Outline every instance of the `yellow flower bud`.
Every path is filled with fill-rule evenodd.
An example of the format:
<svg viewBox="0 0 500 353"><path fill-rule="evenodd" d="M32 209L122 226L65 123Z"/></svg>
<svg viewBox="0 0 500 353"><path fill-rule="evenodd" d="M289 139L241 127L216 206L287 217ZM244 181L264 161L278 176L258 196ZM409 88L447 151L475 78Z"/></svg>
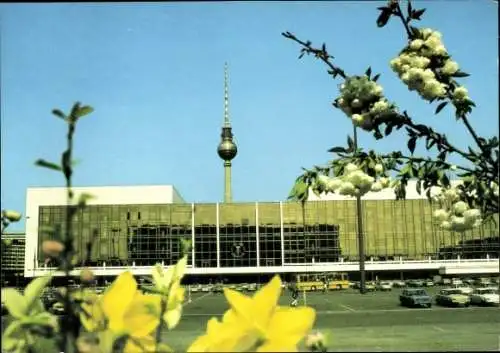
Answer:
<svg viewBox="0 0 500 353"><path fill-rule="evenodd" d="M47 240L43 242L42 247L42 252L51 257L56 257L63 251L65 247L64 246L61 242L54 240Z"/></svg>
<svg viewBox="0 0 500 353"><path fill-rule="evenodd" d="M80 280L85 283L89 283L93 281L95 277L94 276L93 272L91 270L84 268L86 269L81 270L80 275Z"/></svg>
<svg viewBox="0 0 500 353"><path fill-rule="evenodd" d="M315 350L321 350L321 348L326 348L327 342L326 343L326 338L324 334L320 332L315 332L308 335L307 335L305 340L305 344L308 349Z"/></svg>
<svg viewBox="0 0 500 353"><path fill-rule="evenodd" d="M6 210L2 211L2 216L11 222L18 222L21 218L22 217L21 213L18 212L13 210Z"/></svg>

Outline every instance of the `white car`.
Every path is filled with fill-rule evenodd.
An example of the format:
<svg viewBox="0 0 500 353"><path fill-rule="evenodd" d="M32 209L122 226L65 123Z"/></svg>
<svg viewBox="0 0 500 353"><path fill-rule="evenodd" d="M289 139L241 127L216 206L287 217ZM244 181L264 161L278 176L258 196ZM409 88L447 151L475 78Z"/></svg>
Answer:
<svg viewBox="0 0 500 353"><path fill-rule="evenodd" d="M450 286L450 288L459 290L465 295L469 295L473 293L474 289L468 286L461 284L456 284L458 285L454 285Z"/></svg>
<svg viewBox="0 0 500 353"><path fill-rule="evenodd" d="M453 286L458 285L463 285L463 281L462 280L457 278L453 278L451 281L451 285Z"/></svg>
<svg viewBox="0 0 500 353"><path fill-rule="evenodd" d="M500 297L497 289L491 288L476 288L471 295L471 304L478 305L491 305L498 306L500 302Z"/></svg>
<svg viewBox="0 0 500 353"><path fill-rule="evenodd" d="M190 291L194 293L197 292L201 291L203 286L199 284L194 285L190 286Z"/></svg>
<svg viewBox="0 0 500 353"><path fill-rule="evenodd" d="M209 285L205 285L201 287L201 292L208 292L212 291L212 290L214 286L211 284L207 284Z"/></svg>

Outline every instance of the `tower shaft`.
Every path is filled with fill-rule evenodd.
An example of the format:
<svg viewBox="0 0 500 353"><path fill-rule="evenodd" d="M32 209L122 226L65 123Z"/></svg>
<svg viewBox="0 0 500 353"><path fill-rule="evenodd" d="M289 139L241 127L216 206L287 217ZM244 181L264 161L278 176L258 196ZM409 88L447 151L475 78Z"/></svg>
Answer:
<svg viewBox="0 0 500 353"><path fill-rule="evenodd" d="M231 203L232 201L232 195L231 176L231 165L232 165L231 161L225 161L224 164L224 203Z"/></svg>

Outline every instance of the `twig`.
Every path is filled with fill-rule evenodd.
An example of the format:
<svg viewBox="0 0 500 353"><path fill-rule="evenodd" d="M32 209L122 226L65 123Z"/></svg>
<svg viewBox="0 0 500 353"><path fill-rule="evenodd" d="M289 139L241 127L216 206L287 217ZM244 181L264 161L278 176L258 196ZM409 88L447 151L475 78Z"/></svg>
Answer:
<svg viewBox="0 0 500 353"><path fill-rule="evenodd" d="M335 58L327 53L325 45L323 45L322 50L311 47L311 42L305 42L297 38L296 36L289 32L285 32L281 34L286 38L290 39L302 45L303 47L302 52L314 54L316 58L318 58L324 62L331 70L331 74L339 75L344 79L348 79L348 75L346 75L345 71L338 67L333 64L330 60Z"/></svg>

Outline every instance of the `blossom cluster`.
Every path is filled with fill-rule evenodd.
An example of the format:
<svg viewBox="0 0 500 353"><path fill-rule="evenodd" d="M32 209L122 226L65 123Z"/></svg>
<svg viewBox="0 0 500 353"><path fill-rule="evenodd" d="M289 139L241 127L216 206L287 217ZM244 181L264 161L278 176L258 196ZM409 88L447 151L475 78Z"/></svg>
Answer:
<svg viewBox="0 0 500 353"><path fill-rule="evenodd" d="M351 118L354 124L368 131L372 129L373 124L376 119L382 119L391 115L396 109L395 105L390 103L383 95L383 88L374 81L369 79L368 76L354 76L346 79L344 83L340 85L340 95L335 101L336 105L349 117Z"/></svg>
<svg viewBox="0 0 500 353"><path fill-rule="evenodd" d="M437 219L440 225L443 229L455 231L465 231L480 226L482 222L480 209L470 208L468 204L462 200L463 192L459 189L455 187L450 187L441 190L441 191L438 195L434 196L434 200L438 202L441 206L441 208L434 211L434 218Z"/></svg>
<svg viewBox="0 0 500 353"><path fill-rule="evenodd" d="M375 178L365 173L356 165L352 163L348 163L344 168L344 172L342 176L334 178L331 178L325 175L320 175L317 180L318 186L326 192L337 192L342 195L354 196L362 196L370 191L375 192L381 191L381 190L390 186L390 179L384 175L384 167L380 164L376 164L374 168L377 175Z"/></svg>
<svg viewBox="0 0 500 353"><path fill-rule="evenodd" d="M445 97L449 87L448 83L450 77L459 71L459 65L451 59L446 49L441 40L442 36L440 32L426 28L419 30L417 38L412 40L403 50L399 56L390 61L390 66L410 90L416 90L422 98L429 101L439 98ZM469 100L467 88L460 86L454 89L452 93L454 101L457 103Z"/></svg>

